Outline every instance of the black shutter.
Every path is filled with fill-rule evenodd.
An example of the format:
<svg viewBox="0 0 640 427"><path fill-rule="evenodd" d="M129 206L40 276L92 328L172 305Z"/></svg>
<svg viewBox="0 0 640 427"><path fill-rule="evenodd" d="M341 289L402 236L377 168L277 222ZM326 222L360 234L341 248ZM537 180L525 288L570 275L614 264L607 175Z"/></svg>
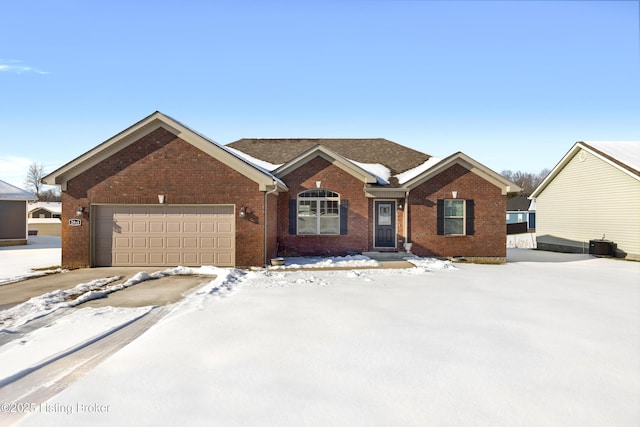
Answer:
<svg viewBox="0 0 640 427"><path fill-rule="evenodd" d="M296 235L297 233L297 200L295 199L290 199L289 202L289 234L292 235Z"/></svg>
<svg viewBox="0 0 640 427"><path fill-rule="evenodd" d="M474 227L474 200L472 199L467 199L466 202L466 235L474 235L475 230Z"/></svg>
<svg viewBox="0 0 640 427"><path fill-rule="evenodd" d="M340 203L340 235L346 235L348 232L348 206L349 204L348 200L341 200Z"/></svg>
<svg viewBox="0 0 640 427"><path fill-rule="evenodd" d="M438 199L437 202L437 235L444 235L444 200L442 199Z"/></svg>

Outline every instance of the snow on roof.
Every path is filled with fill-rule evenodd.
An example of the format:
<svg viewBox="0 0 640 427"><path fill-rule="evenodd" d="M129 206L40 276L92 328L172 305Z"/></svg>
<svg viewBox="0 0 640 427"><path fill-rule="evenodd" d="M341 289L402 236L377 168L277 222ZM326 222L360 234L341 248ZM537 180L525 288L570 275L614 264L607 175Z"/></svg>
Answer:
<svg viewBox="0 0 640 427"><path fill-rule="evenodd" d="M283 181L273 175L272 171L278 168L280 165L273 164L256 158L249 155L239 150L232 148L228 146L218 145L223 149L264 173L272 177L274 180L283 185L285 185Z"/></svg>
<svg viewBox="0 0 640 427"><path fill-rule="evenodd" d="M364 163L358 162L350 159L346 159L359 167L375 176L377 178L378 184L383 185L389 185L389 178L391 177L391 173L390 169L386 166L378 163Z"/></svg>
<svg viewBox="0 0 640 427"><path fill-rule="evenodd" d="M30 212L37 209L44 209L52 213L61 214L62 210L61 202L38 202L34 203L30 203L28 208Z"/></svg>
<svg viewBox="0 0 640 427"><path fill-rule="evenodd" d="M280 164L273 164L259 159L251 156L237 149L227 146L220 146L224 149L243 159L243 160L264 171L270 174L276 169L282 165Z"/></svg>
<svg viewBox="0 0 640 427"><path fill-rule="evenodd" d="M430 157L427 161L418 166L414 168L399 174L395 176L397 177L399 183L403 184L407 182L421 174L432 167L439 163L442 159L434 157Z"/></svg>
<svg viewBox="0 0 640 427"><path fill-rule="evenodd" d="M640 141L586 141L583 143L615 159L636 170L640 170Z"/></svg>
<svg viewBox="0 0 640 427"><path fill-rule="evenodd" d="M14 186L4 181L0 180L0 199L9 200L37 200L37 197L32 193Z"/></svg>

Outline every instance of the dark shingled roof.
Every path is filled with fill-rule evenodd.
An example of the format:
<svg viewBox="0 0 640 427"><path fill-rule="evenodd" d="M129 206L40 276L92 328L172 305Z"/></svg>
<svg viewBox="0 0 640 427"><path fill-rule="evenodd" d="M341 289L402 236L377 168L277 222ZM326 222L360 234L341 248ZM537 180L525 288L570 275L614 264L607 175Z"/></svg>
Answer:
<svg viewBox="0 0 640 427"><path fill-rule="evenodd" d="M229 147L236 149L258 159L275 164L283 164L293 159L314 146L321 145L333 151L350 160L362 163L377 163L387 166L391 171L393 176L418 166L427 161L431 156L409 148L383 138L365 139L341 139L325 138L257 139L245 138L228 144Z"/></svg>
<svg viewBox="0 0 640 427"><path fill-rule="evenodd" d="M531 202L526 195L518 195L507 199L507 211L528 211Z"/></svg>

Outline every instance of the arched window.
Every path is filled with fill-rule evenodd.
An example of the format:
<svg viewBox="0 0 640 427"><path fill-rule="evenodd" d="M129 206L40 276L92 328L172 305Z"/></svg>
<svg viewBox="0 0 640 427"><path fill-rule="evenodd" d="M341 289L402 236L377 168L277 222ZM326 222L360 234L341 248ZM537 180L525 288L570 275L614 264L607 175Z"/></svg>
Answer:
<svg viewBox="0 0 640 427"><path fill-rule="evenodd" d="M332 191L321 189L303 191L298 194L297 205L297 234L310 235L336 235L340 234L340 195Z"/></svg>

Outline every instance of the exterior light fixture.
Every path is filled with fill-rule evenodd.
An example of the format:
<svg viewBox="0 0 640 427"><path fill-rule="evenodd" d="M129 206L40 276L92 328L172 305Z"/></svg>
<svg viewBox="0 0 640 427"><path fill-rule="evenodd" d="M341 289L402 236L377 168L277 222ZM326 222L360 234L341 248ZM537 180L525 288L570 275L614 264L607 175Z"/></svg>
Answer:
<svg viewBox="0 0 640 427"><path fill-rule="evenodd" d="M247 207L243 206L240 208L239 215L241 218L245 218L246 214L246 208Z"/></svg>
<svg viewBox="0 0 640 427"><path fill-rule="evenodd" d="M84 211L84 207L80 206L78 206L76 210L76 216L81 217L83 215Z"/></svg>
<svg viewBox="0 0 640 427"><path fill-rule="evenodd" d="M398 208L399 210L403 210L404 209L404 205L402 201L401 200L398 204Z"/></svg>

